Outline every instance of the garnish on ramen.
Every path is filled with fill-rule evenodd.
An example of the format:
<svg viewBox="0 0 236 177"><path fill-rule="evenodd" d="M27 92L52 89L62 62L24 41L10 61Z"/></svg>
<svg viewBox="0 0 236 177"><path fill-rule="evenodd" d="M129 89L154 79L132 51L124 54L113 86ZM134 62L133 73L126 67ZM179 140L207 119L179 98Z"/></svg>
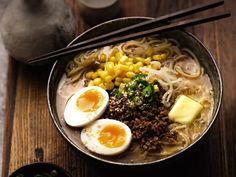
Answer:
<svg viewBox="0 0 236 177"><path fill-rule="evenodd" d="M82 142L88 149L96 153L104 155L115 155L119 153L125 153L121 158L135 151L143 157L152 156L159 158L173 154L186 147L196 140L206 128L210 121L214 104L213 97L213 89L209 78L207 74L201 66L196 57L190 50L183 48L173 39L162 38L157 36L139 39L78 54L67 66L65 73L60 82L57 95L65 100L62 109L65 110L65 119L67 124L73 126L80 126L84 127L81 134ZM113 134L112 126L108 126L110 132L106 132L105 137L102 142L99 139L101 128L89 134L87 130L97 126L99 121L101 122L106 119L115 121L126 125L131 131L132 140L129 148L127 150L128 143L126 143L125 148L119 151L115 152L113 146L105 146L110 150L96 149L96 147L111 143L112 138L116 139L117 134ZM80 89L98 88L102 89L101 93L107 93L107 102L102 99L97 102L80 98L76 92L81 92ZM66 108L75 97L72 106L79 102L83 103L80 108L75 108L85 115L95 110L94 106L99 103L98 107L104 106L102 110L92 118L87 118L74 113ZM91 136L98 137L96 140L97 146L90 146L87 142L91 140ZM75 119L79 123L82 118L85 124L73 124ZM73 119L72 124L68 123ZM122 138L121 133L118 137Z"/></svg>

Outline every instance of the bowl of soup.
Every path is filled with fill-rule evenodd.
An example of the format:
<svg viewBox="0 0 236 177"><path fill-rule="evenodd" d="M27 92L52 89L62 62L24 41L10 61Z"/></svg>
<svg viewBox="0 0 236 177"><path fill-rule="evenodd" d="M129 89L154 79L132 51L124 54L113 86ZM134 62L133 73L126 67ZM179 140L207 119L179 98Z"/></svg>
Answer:
<svg viewBox="0 0 236 177"><path fill-rule="evenodd" d="M203 44L193 35L183 30L174 30L146 37L128 41L68 56L64 59L56 61L49 76L47 94L50 113L56 127L66 140L81 152L95 159L112 164L123 165L146 165L165 161L182 153L198 142L206 133L212 125L216 118L221 104L222 92L222 84L221 75L213 57ZM93 27L73 40L70 45L131 25L151 19L144 17L130 17L112 20Z"/></svg>

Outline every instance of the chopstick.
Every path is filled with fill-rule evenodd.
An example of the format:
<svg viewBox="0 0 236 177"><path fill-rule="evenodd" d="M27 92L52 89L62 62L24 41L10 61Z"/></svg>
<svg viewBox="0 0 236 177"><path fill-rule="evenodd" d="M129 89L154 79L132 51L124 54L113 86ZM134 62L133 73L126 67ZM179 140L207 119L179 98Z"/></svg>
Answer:
<svg viewBox="0 0 236 177"><path fill-rule="evenodd" d="M90 39L81 42L61 49L45 54L27 61L30 64L35 64L50 61L60 56L64 56L75 52L79 52L84 50L88 50L108 45L133 39L140 37L143 37L154 34L158 32L161 32L195 25L225 18L230 16L230 12L221 13L209 16L208 17L196 18L175 22L154 28L150 25L155 25L172 20L187 16L199 12L222 5L225 2L222 0L211 2L212 3L207 3L182 10L176 12L171 14L165 15L155 19L146 21L121 29ZM140 31L130 34L125 34L138 29L143 29L146 28L148 29L145 31Z"/></svg>
<svg viewBox="0 0 236 177"><path fill-rule="evenodd" d="M129 26L125 28L119 29L115 31L90 39L75 44L52 52L50 52L44 55L40 56L41 57L45 57L59 53L60 53L67 50L77 48L91 43L96 42L103 40L105 40L110 37L123 34L125 32L127 33L132 30L139 28L156 24L158 24L179 18L206 10L210 9L224 4L224 0L219 0L214 2L197 5L193 7L185 9L169 14L150 20L144 21L144 22Z"/></svg>

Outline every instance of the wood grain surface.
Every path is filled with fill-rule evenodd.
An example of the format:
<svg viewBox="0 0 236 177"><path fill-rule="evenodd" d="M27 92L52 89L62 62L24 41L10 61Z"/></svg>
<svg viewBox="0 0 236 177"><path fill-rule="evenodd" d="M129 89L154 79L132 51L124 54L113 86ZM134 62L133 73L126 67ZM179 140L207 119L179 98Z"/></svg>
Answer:
<svg viewBox="0 0 236 177"><path fill-rule="evenodd" d="M184 155L165 164L158 164L146 167L131 167L127 168L108 165L98 162L86 157L80 153L64 140L55 127L50 117L47 106L46 95L46 90L47 80L51 66L35 67L23 65L11 59L9 60L7 93L3 155L3 163L2 176L6 177L16 169L25 164L44 161L51 162L63 167L71 173L73 177L109 177L124 176L150 177L154 176L177 177L236 177L236 97L235 93L236 83L235 75L236 67L236 52L235 48L236 44L236 0L225 0L225 8L231 10L232 17L221 21L205 24L187 29L197 36L211 52L216 59L222 73L224 84L224 91L223 102L220 113L215 123L205 138L196 146L185 153ZM198 4L208 0L121 0L121 11L120 16L150 16L155 17ZM79 24L80 32L89 27L80 19ZM211 14L214 10L202 13L204 15Z"/></svg>

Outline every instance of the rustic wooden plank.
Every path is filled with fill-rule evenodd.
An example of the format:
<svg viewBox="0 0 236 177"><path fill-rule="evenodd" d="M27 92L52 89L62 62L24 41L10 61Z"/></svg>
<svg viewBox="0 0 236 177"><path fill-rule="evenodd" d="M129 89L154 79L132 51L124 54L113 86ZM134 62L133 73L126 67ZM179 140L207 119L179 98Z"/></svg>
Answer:
<svg viewBox="0 0 236 177"><path fill-rule="evenodd" d="M223 79L224 83L224 91L223 104L220 113L216 122L212 128L208 142L209 146L207 147L212 150L209 153L209 158L210 164L211 176L235 176L235 157L236 159L235 150L235 137L236 133L233 127L236 123L235 119L235 111L233 111L235 100L234 88L236 83L234 79L230 76L234 69L235 63L235 52L231 46L235 46L235 28L231 25L233 25L236 17L234 7L234 1L226 1L225 4L226 4L225 8L231 10L232 14L232 17L218 22L210 23L203 25L194 28L194 32L203 42L206 46L212 53L215 57L218 64L222 72Z"/></svg>
<svg viewBox="0 0 236 177"><path fill-rule="evenodd" d="M235 113L236 107L235 103L236 101L235 89L236 87L236 81L234 77L236 62L235 63L236 53L234 47L236 44L236 34L235 21L236 17L235 6L236 5L235 1L226 1L226 7L231 10L232 14L231 18L224 21L220 21L217 23L215 23L216 27L215 38L216 36L216 53L219 60L217 60L220 66L223 75L224 85L224 93L223 101L222 110L220 114L220 125L218 131L221 130L220 133L221 150L220 152L221 158L223 163L219 163L219 165L223 165L222 174L227 177L234 176L236 175L236 129L235 131L236 123L236 111Z"/></svg>
<svg viewBox="0 0 236 177"><path fill-rule="evenodd" d="M2 162L2 176L8 176L9 166L10 158L11 150L10 152L11 144L12 133L13 119L14 112L15 104L14 106L15 98L16 87L17 69L17 65L15 61L13 59L9 58L8 69L7 77L8 79L6 89L7 90L6 97L5 106L6 106L5 110L4 131L3 143Z"/></svg>

